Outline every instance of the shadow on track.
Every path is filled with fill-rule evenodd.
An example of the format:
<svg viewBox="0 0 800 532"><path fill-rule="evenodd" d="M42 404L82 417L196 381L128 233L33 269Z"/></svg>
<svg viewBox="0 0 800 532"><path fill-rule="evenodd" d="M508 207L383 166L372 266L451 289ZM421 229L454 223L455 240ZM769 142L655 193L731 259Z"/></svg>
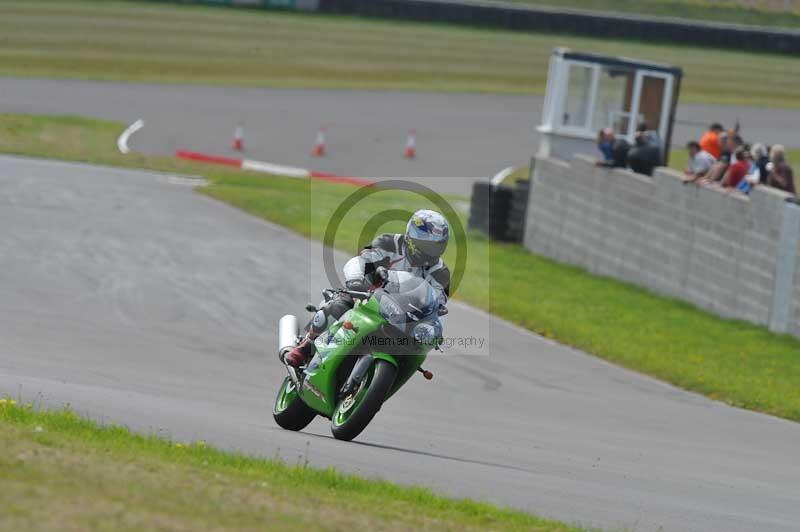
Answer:
<svg viewBox="0 0 800 532"><path fill-rule="evenodd" d="M359 441L352 441L350 442L342 442L342 444L355 445L406 453L420 456L424 456L453 461L461 463L471 464L504 469L523 473L534 474L539 472L511 465L487 461L465 458L443 454L382 444ZM298 434L329 440L339 441L329 435L306 432L302 432Z"/></svg>

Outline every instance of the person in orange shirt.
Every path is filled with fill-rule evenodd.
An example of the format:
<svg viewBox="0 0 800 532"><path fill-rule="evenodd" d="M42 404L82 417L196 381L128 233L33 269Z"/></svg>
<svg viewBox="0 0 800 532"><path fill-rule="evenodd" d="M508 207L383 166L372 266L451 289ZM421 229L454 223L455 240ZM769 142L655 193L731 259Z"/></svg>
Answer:
<svg viewBox="0 0 800 532"><path fill-rule="evenodd" d="M712 155L716 159L720 158L722 151L720 136L720 134L724 129L720 123L713 123L709 128L709 129L702 137L699 142L701 149Z"/></svg>

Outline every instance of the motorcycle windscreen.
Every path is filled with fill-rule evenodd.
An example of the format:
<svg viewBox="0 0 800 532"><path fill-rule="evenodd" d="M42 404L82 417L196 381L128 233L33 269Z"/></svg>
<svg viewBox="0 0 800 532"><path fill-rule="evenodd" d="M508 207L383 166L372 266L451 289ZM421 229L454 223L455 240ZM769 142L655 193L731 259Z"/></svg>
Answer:
<svg viewBox="0 0 800 532"><path fill-rule="evenodd" d="M391 275L385 286L374 293L380 304L380 313L390 324L401 328L410 323L414 323L429 317L435 313L438 308L436 293L431 285L425 280L415 276L399 276Z"/></svg>

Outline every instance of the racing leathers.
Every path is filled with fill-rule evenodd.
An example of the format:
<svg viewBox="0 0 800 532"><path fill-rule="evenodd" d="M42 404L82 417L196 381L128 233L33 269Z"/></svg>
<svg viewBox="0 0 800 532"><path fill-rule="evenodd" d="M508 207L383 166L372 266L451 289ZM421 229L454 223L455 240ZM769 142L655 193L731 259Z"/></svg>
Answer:
<svg viewBox="0 0 800 532"><path fill-rule="evenodd" d="M425 279L436 291L438 301L441 306L445 305L449 296L450 272L442 259L438 258L436 264L415 266L406 255L404 234L383 234L374 239L371 245L366 247L361 253L347 262L344 267L345 282L348 287L359 284L365 278L369 283L379 266L390 270L405 271Z"/></svg>
<svg viewBox="0 0 800 532"><path fill-rule="evenodd" d="M444 306L449 296L450 280L450 271L444 262L440 257L434 264L414 265L407 255L407 251L404 234L384 234L375 238L371 244L363 249L360 254L350 259L344 266L345 284L348 289L356 291L365 291L379 286L381 281L377 269L382 267L388 270L406 271L424 279L434 288L440 306ZM353 298L346 293L338 292L332 299L321 306L309 323L307 335L296 348L285 355L286 362L296 367L308 362L314 353L314 339L327 329L330 323L337 320L348 310L354 307Z"/></svg>

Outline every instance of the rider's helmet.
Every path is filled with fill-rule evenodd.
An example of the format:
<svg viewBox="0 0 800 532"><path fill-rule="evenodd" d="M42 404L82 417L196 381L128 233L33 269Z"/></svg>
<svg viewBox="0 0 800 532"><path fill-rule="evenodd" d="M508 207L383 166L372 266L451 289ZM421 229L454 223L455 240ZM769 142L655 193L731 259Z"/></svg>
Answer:
<svg viewBox="0 0 800 532"><path fill-rule="evenodd" d="M449 237L449 228L447 220L439 213L431 210L423 209L415 212L407 224L405 239L408 260L413 266L428 267L436 264L446 249Z"/></svg>

